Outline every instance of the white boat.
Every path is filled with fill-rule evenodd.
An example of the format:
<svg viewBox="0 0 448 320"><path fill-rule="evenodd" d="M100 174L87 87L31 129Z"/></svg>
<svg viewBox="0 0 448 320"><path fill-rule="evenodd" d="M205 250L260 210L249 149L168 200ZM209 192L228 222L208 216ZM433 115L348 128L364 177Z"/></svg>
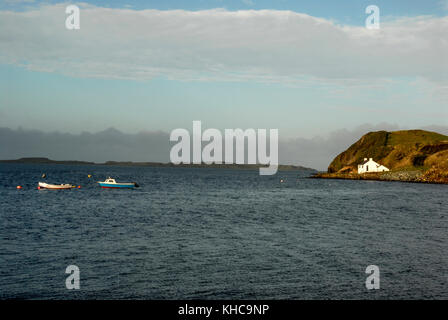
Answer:
<svg viewBox="0 0 448 320"><path fill-rule="evenodd" d="M76 188L76 186L69 184L58 184L60 185L54 184L48 184L43 182L39 182L38 185L39 188L48 189L69 189Z"/></svg>

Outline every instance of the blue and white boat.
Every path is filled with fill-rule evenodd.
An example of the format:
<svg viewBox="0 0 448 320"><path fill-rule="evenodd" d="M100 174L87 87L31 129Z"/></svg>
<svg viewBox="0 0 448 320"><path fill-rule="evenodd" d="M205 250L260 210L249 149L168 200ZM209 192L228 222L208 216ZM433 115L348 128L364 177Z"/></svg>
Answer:
<svg viewBox="0 0 448 320"><path fill-rule="evenodd" d="M100 181L98 182L101 187L104 188L131 188L138 187L137 183L133 182L116 182L116 180L110 177L104 181Z"/></svg>

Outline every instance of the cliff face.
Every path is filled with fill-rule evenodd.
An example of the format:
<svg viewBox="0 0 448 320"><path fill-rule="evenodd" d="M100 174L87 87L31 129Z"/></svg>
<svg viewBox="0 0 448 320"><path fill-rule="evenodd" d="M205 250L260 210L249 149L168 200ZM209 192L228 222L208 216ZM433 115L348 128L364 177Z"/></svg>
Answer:
<svg viewBox="0 0 448 320"><path fill-rule="evenodd" d="M448 168L448 137L434 132L419 130L408 130L404 131L396 131L392 132L382 131L368 133L362 137L345 151L340 154L333 160L328 168L328 173L348 173L357 171L357 166L365 158L372 158L377 162L387 167L392 170L418 170L429 176L443 176Z"/></svg>

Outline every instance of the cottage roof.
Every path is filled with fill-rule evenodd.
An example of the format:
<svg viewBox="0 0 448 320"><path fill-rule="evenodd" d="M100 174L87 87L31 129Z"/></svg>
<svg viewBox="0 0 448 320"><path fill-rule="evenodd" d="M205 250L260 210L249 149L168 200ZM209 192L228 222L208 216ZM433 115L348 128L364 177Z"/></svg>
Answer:
<svg viewBox="0 0 448 320"><path fill-rule="evenodd" d="M361 165L365 165L368 161L369 163L369 160L364 160L361 164Z"/></svg>

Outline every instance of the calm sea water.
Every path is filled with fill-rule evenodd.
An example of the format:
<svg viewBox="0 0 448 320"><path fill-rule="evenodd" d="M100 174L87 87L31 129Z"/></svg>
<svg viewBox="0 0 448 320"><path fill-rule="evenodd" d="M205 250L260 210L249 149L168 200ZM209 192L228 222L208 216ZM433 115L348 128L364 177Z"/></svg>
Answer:
<svg viewBox="0 0 448 320"><path fill-rule="evenodd" d="M108 166L25 165L1 164L0 172L0 298L51 299L191 299L195 298L218 299L448 299L448 186L384 182L305 179L309 172L280 172L275 176L259 176L257 171L216 169L160 168L135 168ZM132 190L102 190L94 183L109 176L115 177L120 181L137 181L142 188ZM81 277L81 290L65 289L65 268L72 264L79 266ZM35 189L43 173L47 174L46 182L78 184L82 189L53 191ZM365 268L372 263L380 268L380 290L367 290ZM16 185L22 185L24 190L16 190Z"/></svg>

